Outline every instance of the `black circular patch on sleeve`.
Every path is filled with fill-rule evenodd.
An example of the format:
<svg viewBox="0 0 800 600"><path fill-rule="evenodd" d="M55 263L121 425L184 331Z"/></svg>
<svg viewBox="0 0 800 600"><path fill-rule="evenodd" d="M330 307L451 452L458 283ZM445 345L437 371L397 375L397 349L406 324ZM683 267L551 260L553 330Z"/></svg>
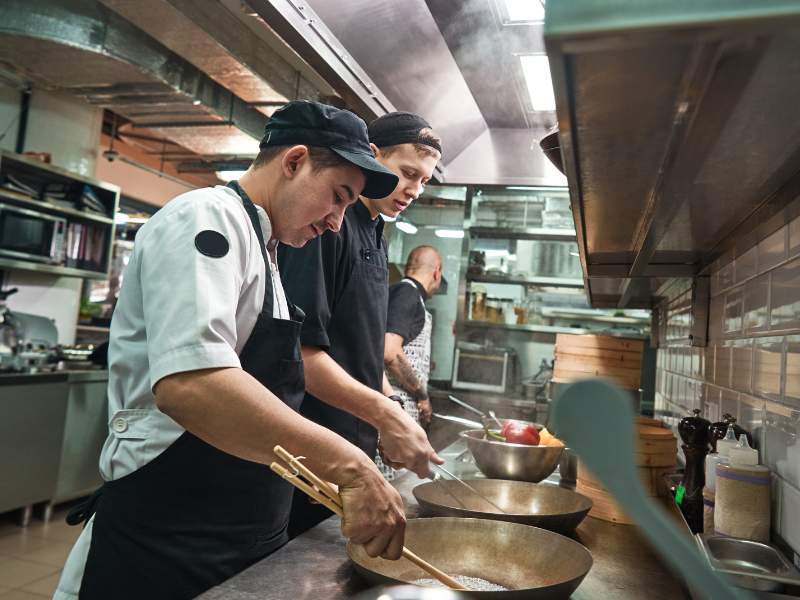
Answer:
<svg viewBox="0 0 800 600"><path fill-rule="evenodd" d="M198 251L204 255L214 258L220 258L225 256L229 250L229 243L225 236L218 231L210 230L204 230L197 234L195 238L195 245Z"/></svg>

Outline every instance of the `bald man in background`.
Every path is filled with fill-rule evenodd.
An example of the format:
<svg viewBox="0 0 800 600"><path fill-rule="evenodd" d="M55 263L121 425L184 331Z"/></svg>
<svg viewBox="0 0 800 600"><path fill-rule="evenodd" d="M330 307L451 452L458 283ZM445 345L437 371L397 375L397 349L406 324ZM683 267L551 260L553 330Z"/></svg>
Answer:
<svg viewBox="0 0 800 600"><path fill-rule="evenodd" d="M400 399L407 413L425 426L430 422L432 410L427 388L430 366L432 317L425 307L425 302L441 286L442 274L442 260L437 250L428 244L414 248L408 257L403 280L390 287L387 326L385 340L384 363L394 394Z"/></svg>

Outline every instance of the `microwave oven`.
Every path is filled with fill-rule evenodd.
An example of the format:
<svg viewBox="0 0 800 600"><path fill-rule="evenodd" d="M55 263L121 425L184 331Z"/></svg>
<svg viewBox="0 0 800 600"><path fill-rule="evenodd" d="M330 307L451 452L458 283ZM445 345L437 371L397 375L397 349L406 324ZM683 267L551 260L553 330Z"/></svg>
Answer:
<svg viewBox="0 0 800 600"><path fill-rule="evenodd" d="M455 389L483 391L503 394L512 390L515 384L516 354L514 350L509 348L482 348L475 350L460 347L456 347L451 385Z"/></svg>
<svg viewBox="0 0 800 600"><path fill-rule="evenodd" d="M0 255L15 258L52 264L63 264L64 260L65 242L67 226L66 219L38 211L7 204L0 204Z"/></svg>

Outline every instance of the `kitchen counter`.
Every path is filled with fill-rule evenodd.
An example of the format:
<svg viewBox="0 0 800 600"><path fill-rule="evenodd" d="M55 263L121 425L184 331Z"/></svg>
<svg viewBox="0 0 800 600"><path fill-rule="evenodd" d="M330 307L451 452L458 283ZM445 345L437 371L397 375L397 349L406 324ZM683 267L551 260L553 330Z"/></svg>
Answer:
<svg viewBox="0 0 800 600"><path fill-rule="evenodd" d="M338 600L350 598L369 587L355 573L345 553L345 540L340 534L338 517L332 517L300 536L270 556L201 596L202 600ZM591 551L594 561L592 568L572 598L578 600L593 600L597 598L612 597L619 600L647 598L651 600L672 600L685 597L681 582L672 574L644 540L635 526L618 525L587 517L572 536ZM461 440L446 447L440 454L447 461L445 467L460 476L467 478L480 476L472 462L463 462L469 456ZM411 490L421 482L414 474L408 473L394 482L404 499L409 517L417 517L418 507ZM557 472L544 483L558 485Z"/></svg>
<svg viewBox="0 0 800 600"><path fill-rule="evenodd" d="M102 483L97 466L100 450L107 434L108 411L106 397L108 374L106 369L91 370L69 370L33 373L0 373L0 474L0 512L22 508L21 524L27 524L34 504L66 501L90 493ZM45 517L50 514L46 508Z"/></svg>
<svg viewBox="0 0 800 600"><path fill-rule="evenodd" d="M75 382L104 381L108 379L108 369L85 369L81 370L43 371L35 373L0 373L0 386L22 385L66 382L64 381Z"/></svg>

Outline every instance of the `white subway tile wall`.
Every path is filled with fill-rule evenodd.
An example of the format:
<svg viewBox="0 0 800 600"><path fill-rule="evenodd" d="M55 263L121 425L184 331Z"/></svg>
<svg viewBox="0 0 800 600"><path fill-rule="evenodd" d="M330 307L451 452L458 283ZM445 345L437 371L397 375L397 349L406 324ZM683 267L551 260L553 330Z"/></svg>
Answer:
<svg viewBox="0 0 800 600"><path fill-rule="evenodd" d="M732 414L744 428L751 432L762 460L773 472L773 530L800 554L800 381L800 220L800 216L735 256L730 251L715 262L710 271L711 296L709 308L708 343L706 347L690 346L691 316L691 282L671 287L659 307L659 341L656 381L656 414L672 425L697 407L709 421L719 421L726 412Z"/></svg>

